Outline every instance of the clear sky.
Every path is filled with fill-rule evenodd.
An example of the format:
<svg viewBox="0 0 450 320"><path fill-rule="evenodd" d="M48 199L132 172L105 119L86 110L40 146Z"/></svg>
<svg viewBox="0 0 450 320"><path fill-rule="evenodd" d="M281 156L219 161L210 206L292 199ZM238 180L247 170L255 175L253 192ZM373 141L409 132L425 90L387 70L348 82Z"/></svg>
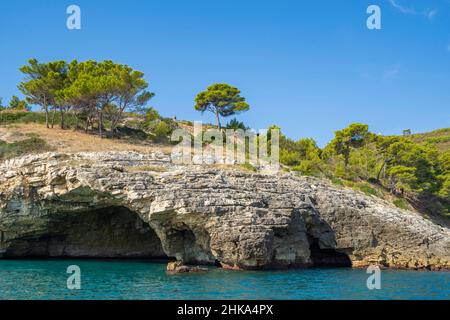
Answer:
<svg viewBox="0 0 450 320"><path fill-rule="evenodd" d="M156 97L150 102L163 115L180 119L214 121L212 116L202 115L193 109L195 95L212 83L225 82L238 87L251 106L251 111L238 117L254 129L261 129L277 123L290 138L313 137L322 146L332 138L334 131L354 122L368 123L374 133L399 134L404 129L420 132L450 126L450 0L314 0L307 1L219 0L70 0L17 0L0 2L0 94L5 105L13 94L20 96L17 85L23 77L17 69L32 57L45 61L61 59L67 60L108 59L127 64L144 72ZM81 9L82 30L67 30L66 25L66 7L76 3ZM371 3L381 7L382 30L369 30L366 26L366 9Z"/></svg>

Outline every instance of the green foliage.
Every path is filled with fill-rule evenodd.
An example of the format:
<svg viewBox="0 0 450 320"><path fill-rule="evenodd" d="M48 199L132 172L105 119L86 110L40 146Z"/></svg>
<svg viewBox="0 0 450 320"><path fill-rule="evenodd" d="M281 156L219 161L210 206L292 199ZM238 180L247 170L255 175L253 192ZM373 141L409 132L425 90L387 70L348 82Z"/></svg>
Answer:
<svg viewBox="0 0 450 320"><path fill-rule="evenodd" d="M450 199L450 150L448 151L443 153L439 156L438 161L439 165L440 165L439 169L439 173L437 177L440 183L440 188L437 194L442 197L448 199Z"/></svg>
<svg viewBox="0 0 450 320"><path fill-rule="evenodd" d="M247 130L248 128L244 123L239 121L235 118L233 118L227 123L226 127L227 129L231 129L238 130L238 129Z"/></svg>
<svg viewBox="0 0 450 320"><path fill-rule="evenodd" d="M156 142L168 142L169 138L169 136L173 130L172 129L170 125L164 121L160 121L154 128L151 132L151 139Z"/></svg>
<svg viewBox="0 0 450 320"><path fill-rule="evenodd" d="M148 109L145 114L145 120L149 122L150 122L161 119L161 117L158 111L152 107Z"/></svg>
<svg viewBox="0 0 450 320"><path fill-rule="evenodd" d="M300 163L301 159L299 153L292 151L287 150L285 149L281 149L280 152L280 162L285 165L290 166L298 166Z"/></svg>
<svg viewBox="0 0 450 320"><path fill-rule="evenodd" d="M247 162L242 164L241 163L240 167L247 171L254 172L258 171L257 170L253 165Z"/></svg>
<svg viewBox="0 0 450 320"><path fill-rule="evenodd" d="M87 113L90 115L98 115L98 126L100 135L103 136L104 115L110 122L111 132L113 135L125 111L130 110L139 109L149 101L155 94L146 90L148 83L143 79L144 75L142 72L134 70L127 65L117 64L109 60L101 62L91 61L78 63L77 61L73 61L69 66L69 83L59 95L61 102L71 106L78 111Z"/></svg>
<svg viewBox="0 0 450 320"><path fill-rule="evenodd" d="M142 124L142 128L145 130L150 130L155 127L162 118L157 110L151 107L146 110L143 123Z"/></svg>
<svg viewBox="0 0 450 320"><path fill-rule="evenodd" d="M280 132L280 162L285 165L291 166L293 170L305 175L310 175L315 176L321 174L323 162L321 158L321 151L314 140L310 138L300 139L298 141L294 141L288 138ZM271 129L280 129L276 126L271 126L269 129L269 135ZM270 134L268 138L270 139Z"/></svg>
<svg viewBox="0 0 450 320"><path fill-rule="evenodd" d="M21 112L9 112L5 111L0 113L0 123L5 124L9 123L13 123L18 122L22 120L29 114L33 114L35 113Z"/></svg>
<svg viewBox="0 0 450 320"><path fill-rule="evenodd" d="M195 109L202 112L208 111L214 113L216 116L219 130L221 129L220 116L225 117L237 114L237 113L249 110L249 104L246 102L244 97L240 96L240 91L235 87L225 84L218 83L208 87L206 91L200 92L195 99Z"/></svg>
<svg viewBox="0 0 450 320"><path fill-rule="evenodd" d="M45 113L41 112L21 112L19 111L15 112L11 112L7 110L0 113L0 124L28 123L32 123L45 124L46 122L46 118ZM76 119L73 114L67 114L65 117L65 121L66 127L74 127L76 123ZM60 117L61 117L60 113L55 113L54 118L55 122L60 122Z"/></svg>
<svg viewBox="0 0 450 320"><path fill-rule="evenodd" d="M386 191L395 194L407 193L428 195L450 200L450 151L440 152L434 143L429 143L418 142L410 136L378 136L369 132L367 124L353 124L348 127L335 133L335 138L323 150L319 149L311 139L301 139L295 142L281 134L280 139L280 162L303 175L311 175L331 178L332 184L348 187L359 190L368 195L372 195L383 198ZM440 130L440 135L446 134L449 130Z"/></svg>
<svg viewBox="0 0 450 320"><path fill-rule="evenodd" d="M331 180L332 184L339 186L344 186L344 184L342 180L343 179L338 178L333 176L332 178L331 176Z"/></svg>
<svg viewBox="0 0 450 320"><path fill-rule="evenodd" d="M335 137L329 144L326 149L328 154L335 155L344 155L344 161L345 169L347 169L350 159L350 153L352 149L360 148L365 145L369 137L368 125L364 124L357 123L353 123L348 127L341 130L335 132Z"/></svg>
<svg viewBox="0 0 450 320"><path fill-rule="evenodd" d="M149 89L142 72L134 70L129 66L108 61L65 62L60 60L43 64L32 58L20 69L25 79L18 87L25 96L26 102L13 96L7 110L0 105L0 123L32 122L46 123L48 127L58 120L62 128L71 127L78 128L81 122L85 130L97 128L101 137L109 129L109 134L131 135L143 138L149 137L155 142L168 142L170 134L179 125L175 121L161 117L157 110L147 107L147 103L155 95ZM383 197L382 189L394 194L413 193L450 201L450 152L448 148L450 140L449 128L425 134L411 134L407 129L404 136L380 136L369 132L368 124L352 123L346 128L336 131L333 140L322 150L313 139L292 140L280 133L280 162L300 174L330 178L334 184L355 188L367 194ZM249 110L249 105L238 89L227 84L218 83L209 87L195 98L195 109L202 112L208 111L216 115L219 129L221 128L220 117L227 117ZM42 145L42 141L29 139L15 144L1 143L2 158L28 152L45 150L49 146ZM133 122L132 129L118 126L128 112L132 112L141 117ZM244 123L234 118L225 126L230 129L247 129ZM25 112L28 108L28 103L41 106L43 113ZM268 133L268 143L272 143L270 130L279 127L271 126ZM402 198L395 201L407 201Z"/></svg>
<svg viewBox="0 0 450 320"><path fill-rule="evenodd" d="M372 196L382 197L382 196L378 191L377 189L373 187L369 184L365 182L360 182L354 185L355 188L361 191L367 195Z"/></svg>
<svg viewBox="0 0 450 320"><path fill-rule="evenodd" d="M410 189L419 192L425 191L432 193L439 189L439 182L436 178L436 174L439 172L438 153L437 149L433 146L428 146L420 145L408 139L402 138L387 147L386 153L387 157L386 164L387 173L389 181L392 186Z"/></svg>
<svg viewBox="0 0 450 320"><path fill-rule="evenodd" d="M29 110L29 107L26 101L22 100L21 100L16 96L12 96L11 100L7 108L7 109L17 111L25 111Z"/></svg>
<svg viewBox="0 0 450 320"><path fill-rule="evenodd" d="M58 98L61 92L67 84L68 67L66 62L62 61L58 61L46 63L40 63L35 59L30 59L27 64L19 69L25 76L24 82L20 83L18 87L22 93L26 96L28 103L35 104L41 106L46 115L46 125L49 126L49 110L53 108L55 110L59 109L61 115L66 111L66 106L59 103ZM61 126L64 126L63 119L65 118L61 117Z"/></svg>
<svg viewBox="0 0 450 320"><path fill-rule="evenodd" d="M434 137L428 138L426 139L426 143L430 144L434 144L450 142L450 135L445 135L447 136Z"/></svg>
<svg viewBox="0 0 450 320"><path fill-rule="evenodd" d="M139 129L134 128L127 126L120 126L118 127L117 128L117 133L116 137L121 138L125 138L135 140L139 140L143 141L148 139L148 134L145 132Z"/></svg>
<svg viewBox="0 0 450 320"><path fill-rule="evenodd" d="M12 143L7 143L0 140L0 159L3 160L15 157L18 157L26 154L46 152L53 149L43 140L37 137L32 137L25 140L20 141Z"/></svg>
<svg viewBox="0 0 450 320"><path fill-rule="evenodd" d="M138 126L139 129L144 131L148 133L149 138L155 142L166 143L170 141L170 136L174 130L179 126L173 119L167 118L163 118L155 108L150 107L145 109L145 112L143 116L143 120Z"/></svg>
<svg viewBox="0 0 450 320"><path fill-rule="evenodd" d="M77 121L81 119L86 121L85 127L93 126L93 122L97 120L100 136L103 136L105 121L109 121L111 134L114 135L125 110L137 110L146 104L155 94L147 91L148 84L144 79L144 73L137 71L126 65L117 64L109 60L101 62L91 61L82 62L74 61L68 64L64 61L60 61L45 63L40 63L35 59L30 59L29 64L19 69L25 74L25 80L19 85L19 89L24 93L30 103L40 105L45 113L47 128L49 124L49 110L56 110L60 115L61 128L65 128L65 115L69 110L73 113Z"/></svg>
<svg viewBox="0 0 450 320"><path fill-rule="evenodd" d="M405 199L401 198L398 198L393 201L393 204L399 208L404 210L408 210L410 207L408 203Z"/></svg>

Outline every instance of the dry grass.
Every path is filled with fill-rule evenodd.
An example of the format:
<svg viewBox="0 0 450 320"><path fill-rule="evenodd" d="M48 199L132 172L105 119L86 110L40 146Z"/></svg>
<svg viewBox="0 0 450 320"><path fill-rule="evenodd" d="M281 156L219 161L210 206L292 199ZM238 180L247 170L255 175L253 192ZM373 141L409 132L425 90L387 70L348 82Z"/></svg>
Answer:
<svg viewBox="0 0 450 320"><path fill-rule="evenodd" d="M130 172L160 172L160 173L168 171L166 167L160 166L134 166L132 167L127 167L127 171Z"/></svg>
<svg viewBox="0 0 450 320"><path fill-rule="evenodd" d="M102 139L98 136L92 134L88 134L80 131L66 130L62 130L58 128L48 129L43 125L37 124L16 124L12 125L0 125L0 139L9 143L23 140L27 138L32 134L46 141L55 151L71 153L80 152L94 152L117 151L133 151L143 153L159 151L169 154L171 151L171 146L157 144L146 141L136 141L109 139Z"/></svg>

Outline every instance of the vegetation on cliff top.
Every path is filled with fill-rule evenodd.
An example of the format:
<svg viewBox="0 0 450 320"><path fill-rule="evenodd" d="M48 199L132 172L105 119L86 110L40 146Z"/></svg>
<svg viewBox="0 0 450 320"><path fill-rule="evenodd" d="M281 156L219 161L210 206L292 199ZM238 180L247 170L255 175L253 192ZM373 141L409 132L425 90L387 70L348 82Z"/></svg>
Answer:
<svg viewBox="0 0 450 320"><path fill-rule="evenodd" d="M132 142L170 144L169 138L174 129L181 127L191 131L193 123L162 117L156 109L148 106L148 102L155 94L147 90L148 86L143 73L128 66L108 61L65 62L61 61L42 63L32 58L28 64L20 68L26 78L18 87L26 97L26 102L14 96L7 107L0 107L0 124L35 123L45 124L47 128L54 127L55 122L59 122L61 129L81 130L92 135L96 133L100 138L106 137L132 140ZM302 175L309 175L329 179L336 184L357 189L367 194L384 198L394 196L393 202L400 207L407 207L408 203L420 207L427 202L425 210L448 214L450 204L450 127L425 134L413 134L406 129L403 136L384 136L371 133L367 124L354 123L336 132L334 138L323 148L319 148L313 139L305 138L295 141L281 134L280 141L280 162L290 170ZM196 96L194 108L202 112L208 111L216 115L218 129L222 128L220 117L227 117L248 110L249 106L238 89L227 84L214 84ZM9 143L2 141L0 145L0 159L41 151L51 150L52 146L46 144L45 135L39 138L35 136ZM225 127L246 129L246 125L234 118ZM28 103L40 106L43 112L31 112Z"/></svg>

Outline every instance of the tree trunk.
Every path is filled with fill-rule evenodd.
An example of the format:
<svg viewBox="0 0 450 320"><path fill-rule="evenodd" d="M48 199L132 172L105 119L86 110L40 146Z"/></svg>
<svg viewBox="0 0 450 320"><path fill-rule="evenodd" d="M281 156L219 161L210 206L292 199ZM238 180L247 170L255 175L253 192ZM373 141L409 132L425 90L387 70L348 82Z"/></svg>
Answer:
<svg viewBox="0 0 450 320"><path fill-rule="evenodd" d="M345 171L347 171L349 162L350 150L350 146L348 142L346 146L345 157Z"/></svg>
<svg viewBox="0 0 450 320"><path fill-rule="evenodd" d="M386 163L386 159L383 163L383 164L377 174L377 180L378 184L380 182L380 178L381 174L382 173L384 168L385 168Z"/></svg>
<svg viewBox="0 0 450 320"><path fill-rule="evenodd" d="M77 131L78 127L78 116L76 112L74 112L75 122L74 131Z"/></svg>
<svg viewBox="0 0 450 320"><path fill-rule="evenodd" d="M64 127L64 112L63 107L60 107L60 127L63 131Z"/></svg>
<svg viewBox="0 0 450 320"><path fill-rule="evenodd" d="M111 133L111 137L114 137L116 130L116 128L117 126L115 117L112 117L111 124L111 129L110 127Z"/></svg>
<svg viewBox="0 0 450 320"><path fill-rule="evenodd" d="M100 138L103 138L103 113L104 112L100 111L99 118L99 132Z"/></svg>
<svg viewBox="0 0 450 320"><path fill-rule="evenodd" d="M388 158L384 160L383 163L382 167L380 169L377 174L377 182L381 183L380 182L381 176L383 174L385 179L386 169L388 162L392 160L392 158Z"/></svg>
<svg viewBox="0 0 450 320"><path fill-rule="evenodd" d="M88 115L86 119L85 132L87 133L89 129L90 121L90 116Z"/></svg>
<svg viewBox="0 0 450 320"><path fill-rule="evenodd" d="M48 106L45 106L45 119L46 127L48 130L49 126L49 117Z"/></svg>
<svg viewBox="0 0 450 320"><path fill-rule="evenodd" d="M44 95L44 106L45 116L46 128L49 128L49 115L47 101Z"/></svg>
<svg viewBox="0 0 450 320"><path fill-rule="evenodd" d="M220 116L218 111L216 111L216 116L218 124L218 130L221 131L221 129Z"/></svg>
<svg viewBox="0 0 450 320"><path fill-rule="evenodd" d="M55 114L55 110L52 110L52 117L51 128L53 129L54 128Z"/></svg>

